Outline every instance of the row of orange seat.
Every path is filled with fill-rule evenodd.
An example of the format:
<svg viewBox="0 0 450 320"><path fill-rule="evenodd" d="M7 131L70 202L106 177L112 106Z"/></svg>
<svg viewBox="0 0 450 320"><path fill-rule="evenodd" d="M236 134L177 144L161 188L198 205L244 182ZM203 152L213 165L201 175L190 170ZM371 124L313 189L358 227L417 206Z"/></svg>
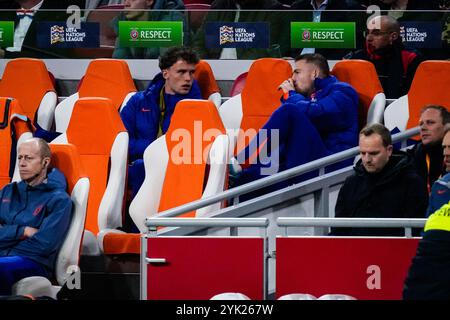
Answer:
<svg viewBox="0 0 450 320"><path fill-rule="evenodd" d="M86 226L85 253L98 254L100 248L119 253L129 250L115 245L104 247L102 240L98 248L96 236L100 230L116 229L122 225L125 188L128 136L117 112L136 91L131 74L125 61L100 59L91 62L77 93L69 97L53 108L56 131L63 133L53 143L72 143L76 146L91 184ZM220 106L219 111L204 102L185 102L174 117L169 132L173 132L178 128L184 128L194 134L194 121L210 123L209 128L215 128L222 132L226 130L229 148L221 151L227 158L236 151L240 139L249 137L246 130L259 130L278 105L280 92L276 91L280 83L292 74L291 64L286 60L267 58L254 61L250 69L241 93L233 97ZM418 117L420 106L427 103L436 103L449 106L450 97L445 89L450 69L450 61L426 61L419 68L410 91L411 99L401 98L385 109L385 99L373 65L367 61L345 60L337 63L332 71L337 77L352 84L359 93L362 107L362 122L383 122L403 130L417 124L413 119ZM142 233L145 229L144 217L223 190L226 168L219 166L215 186L208 190L206 176L213 177L213 168L209 167L209 174L205 175L206 161L196 162L192 160L189 168L168 165L174 146L173 142L160 140L150 149L166 150L167 158L148 156L148 160L144 159L150 182L137 194L135 203L130 207L130 214ZM47 71L42 61L31 59L19 59L8 62L0 87L0 95L12 96L23 104L26 114L47 129L51 129L53 117L48 111L51 107L43 108L39 98L55 92L50 84ZM202 86L204 99L220 93L211 69L205 61L199 65L197 78ZM179 188L186 182L195 185L197 180L200 189L187 187L192 193L181 192ZM5 166L2 170L5 184L11 176L11 168ZM407 110L387 117L391 109L396 112L405 106ZM434 82L434 87L427 87L422 84ZM191 172L197 172L187 179L183 179ZM131 251L139 250L137 246L132 245ZM18 81L15 86L11 84L14 78ZM47 119L47 126L41 119ZM207 130L208 126L204 125L202 130ZM34 85L25 83L30 80ZM156 189L154 181L159 183ZM426 91L426 96L419 93ZM398 103L400 107L392 108ZM156 154L163 151L152 151Z"/></svg>
<svg viewBox="0 0 450 320"><path fill-rule="evenodd" d="M1 146L14 149L10 133L15 133L19 143L24 137L31 136L31 132L26 126L21 128L19 124L27 123L19 116L23 112L44 128L51 129L54 123L56 130L63 133L51 144L75 145L66 156L56 156L55 164L63 169L70 181L85 177L89 179L89 198L73 198L81 212L86 211L86 224L82 214L75 225L84 228L83 253L96 255L102 252L106 254L140 253L140 235L123 233L117 229L122 225L127 164L128 135L121 121L118 111L136 90L126 62L121 60L93 60L90 64L78 92L61 102L58 106L48 107L47 101L54 102L55 92L42 61L27 59L18 59L8 63L0 84L0 96L14 97L0 99L0 108L4 116L1 139ZM292 74L291 63L281 59L268 58L255 61L250 68L242 91L218 107L209 101L197 100L183 100L177 107L167 134L159 138L146 149L144 156L146 175L143 185L130 206L130 215L141 232L146 232L145 217L223 191L226 187L227 164L239 139L239 129L259 129L279 104L278 85ZM337 77L352 84L359 93L362 105L369 115L368 121L383 121L390 126L395 126L402 130L417 125L420 105L432 103L450 106L450 95L447 89L450 72L450 61L426 61L419 66L408 96L402 97L393 103L385 110L385 102L374 67L368 61L339 61L332 70ZM211 71L205 61L201 63L199 71L205 66L207 76L202 87L211 89L203 92L205 99L219 92ZM194 142L180 149L180 141L173 138L181 132L187 132L190 138L200 135L200 159L196 153L199 147ZM3 150L1 172L5 184L11 178L18 180L18 175L12 176L13 169L3 164L9 163L10 152ZM190 216L208 216L221 207L221 203L186 214ZM72 235L81 241L82 233L73 231ZM206 131L215 129L214 133L206 138ZM77 256L78 251L72 246L71 255ZM199 122L203 124L200 130L196 126ZM71 189L75 182L69 183ZM21 104L26 111L21 111Z"/></svg>
<svg viewBox="0 0 450 320"><path fill-rule="evenodd" d="M9 168L11 155L14 165L14 140L10 136L14 132L19 143L32 135L31 121L15 121L14 114L23 114L44 129L49 130L54 126L61 134L51 143L75 145L85 171L90 181L90 191L84 238L84 252L88 254L99 254L96 236L99 230L114 229L122 226L127 164L128 135L121 121L118 111L136 91L128 66L124 60L95 60L90 64L77 92L64 100L56 106L56 95L43 61L32 59L18 59L9 62L5 69L3 78L0 84L1 94L15 99L5 99L0 107L6 111L6 101L8 100L8 115L4 114L9 125L1 132L8 143L1 143L4 148L1 174L3 185L10 182L11 178L18 181L17 169ZM195 75L200 85L205 98L209 98L219 105L221 100L217 84L212 77L210 65L203 61L199 65ZM184 198L169 197L173 202L161 198L162 206L170 207L190 200L184 192ZM44 102L49 94L55 97L51 103L45 103L47 123L40 122ZM195 107L186 114L173 117L182 121L196 114ZM201 120L204 128L209 118L204 116L207 109L203 106L202 115L192 120ZM208 107L212 105L217 119L219 119L216 106L212 103ZM25 127L19 132L19 124ZM24 108L19 107L22 100ZM221 123L214 127L223 127ZM168 175L174 170L167 170ZM179 182L174 186L181 186Z"/></svg>

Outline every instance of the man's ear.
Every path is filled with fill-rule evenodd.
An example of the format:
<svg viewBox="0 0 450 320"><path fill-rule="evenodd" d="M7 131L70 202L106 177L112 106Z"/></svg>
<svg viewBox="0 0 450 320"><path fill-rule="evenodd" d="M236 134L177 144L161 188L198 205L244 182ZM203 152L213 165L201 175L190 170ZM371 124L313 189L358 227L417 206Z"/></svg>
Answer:
<svg viewBox="0 0 450 320"><path fill-rule="evenodd" d="M50 158L47 157L43 159L43 166L44 168L48 168L48 167L50 163Z"/></svg>
<svg viewBox="0 0 450 320"><path fill-rule="evenodd" d="M162 72L163 77L166 81L168 77L168 74L169 70L167 69L163 69Z"/></svg>
<svg viewBox="0 0 450 320"><path fill-rule="evenodd" d="M399 37L399 33L397 32L392 32L391 34L391 38L392 42L395 42Z"/></svg>
<svg viewBox="0 0 450 320"><path fill-rule="evenodd" d="M391 145L387 146L387 151L389 156L391 156L393 151L393 147L394 146Z"/></svg>
<svg viewBox="0 0 450 320"><path fill-rule="evenodd" d="M320 74L320 72L318 68L315 68L314 70L313 77L314 75L314 79L318 78Z"/></svg>

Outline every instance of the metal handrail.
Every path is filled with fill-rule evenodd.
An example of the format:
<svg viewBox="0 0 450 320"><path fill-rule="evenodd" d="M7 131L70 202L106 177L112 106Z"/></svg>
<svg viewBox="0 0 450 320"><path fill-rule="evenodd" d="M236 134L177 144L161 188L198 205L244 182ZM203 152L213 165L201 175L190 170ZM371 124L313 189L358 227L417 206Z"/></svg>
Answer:
<svg viewBox="0 0 450 320"><path fill-rule="evenodd" d="M349 227L384 228L423 228L427 219L421 218L327 218L293 217L285 218L281 217L277 219L277 225L281 227Z"/></svg>
<svg viewBox="0 0 450 320"><path fill-rule="evenodd" d="M296 177L302 174L328 166L335 163L357 156L359 153L359 147L355 147L332 155L280 172L257 180L238 187L233 188L217 194L201 199L167 210L158 213L158 217L164 218L177 216L181 214L199 209L215 203L235 197L244 194ZM419 134L419 127L416 127L396 134L392 136L393 143L399 142Z"/></svg>
<svg viewBox="0 0 450 320"><path fill-rule="evenodd" d="M292 218L285 218L281 217L277 219L277 225L285 228L284 235L287 235L287 227L347 227L357 228L361 227L368 228L401 228L405 229L405 237L410 238L412 237L412 228L423 228L427 220L423 218L308 218L304 217Z"/></svg>
<svg viewBox="0 0 450 320"><path fill-rule="evenodd" d="M147 218L145 223L147 227L159 227L157 226L176 227L190 226L197 227L265 227L269 226L269 222L268 218L165 218L153 217L151 218Z"/></svg>

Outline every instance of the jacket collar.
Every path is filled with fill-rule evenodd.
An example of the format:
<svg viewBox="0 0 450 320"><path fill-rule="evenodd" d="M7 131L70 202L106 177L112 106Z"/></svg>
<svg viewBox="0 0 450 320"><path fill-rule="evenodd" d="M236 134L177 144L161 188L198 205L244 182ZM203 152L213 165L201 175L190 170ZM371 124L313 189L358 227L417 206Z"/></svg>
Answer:
<svg viewBox="0 0 450 320"><path fill-rule="evenodd" d="M327 87L332 84L337 82L337 81L336 77L332 76L327 76L329 77L321 78L316 78L314 81L315 92L317 92Z"/></svg>

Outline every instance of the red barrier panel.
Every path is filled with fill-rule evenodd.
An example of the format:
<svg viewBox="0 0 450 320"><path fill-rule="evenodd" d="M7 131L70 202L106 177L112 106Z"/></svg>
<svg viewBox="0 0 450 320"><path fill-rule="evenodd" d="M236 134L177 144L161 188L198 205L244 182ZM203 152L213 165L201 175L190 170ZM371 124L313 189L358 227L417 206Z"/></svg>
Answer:
<svg viewBox="0 0 450 320"><path fill-rule="evenodd" d="M413 257L414 257L419 239L393 238L319 237L281 237L276 239L276 297L294 293L307 293L318 297L325 294L346 294L361 300L384 300L401 299L402 295L403 284Z"/></svg>
<svg viewBox="0 0 450 320"><path fill-rule="evenodd" d="M147 258L165 258L167 263L159 264L147 264L147 269L142 280L147 286L147 300L207 300L217 294L227 292L240 292L252 299L259 300L264 299L264 238L226 237L155 237L147 239Z"/></svg>

